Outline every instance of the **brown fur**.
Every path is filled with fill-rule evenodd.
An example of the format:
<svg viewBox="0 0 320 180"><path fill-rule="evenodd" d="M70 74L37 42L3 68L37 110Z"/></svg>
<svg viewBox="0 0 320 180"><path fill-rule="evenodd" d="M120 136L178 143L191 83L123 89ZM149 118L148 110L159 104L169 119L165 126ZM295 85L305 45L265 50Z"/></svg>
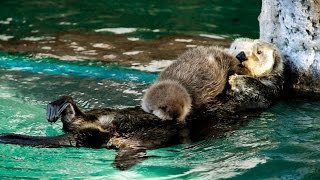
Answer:
<svg viewBox="0 0 320 180"><path fill-rule="evenodd" d="M257 39L242 38L238 38L232 43L228 52L234 56L237 56L240 52L244 52L244 53L248 60L242 61L242 65L248 70L246 75L250 75L257 78L266 77L270 76L275 74L282 75L283 69L283 60L280 52L277 47L270 43Z"/></svg>
<svg viewBox="0 0 320 180"><path fill-rule="evenodd" d="M148 107L143 107L146 111L154 114L162 119L178 119L178 121L183 121L186 116L190 110L192 101L190 96L186 89L180 84L176 81L168 80L164 80L154 83L152 87L148 89L145 95L143 104ZM153 102L157 102L156 104Z"/></svg>
<svg viewBox="0 0 320 180"><path fill-rule="evenodd" d="M199 48L192 49L179 56L177 60L164 70L160 75L158 81L149 88L143 97L142 106L144 110L151 113L155 110L159 109L163 104L171 105L180 100L178 97L179 92L173 91L168 86L166 90L162 89L161 98L157 98L158 91L160 90L156 85L167 80L173 81L185 88L188 95L184 95L184 100L191 96L192 109L198 109L205 106L224 90L227 79L230 74L233 74L238 71L238 67L239 61L235 58L217 47L197 47ZM185 114L184 112L179 114Z"/></svg>

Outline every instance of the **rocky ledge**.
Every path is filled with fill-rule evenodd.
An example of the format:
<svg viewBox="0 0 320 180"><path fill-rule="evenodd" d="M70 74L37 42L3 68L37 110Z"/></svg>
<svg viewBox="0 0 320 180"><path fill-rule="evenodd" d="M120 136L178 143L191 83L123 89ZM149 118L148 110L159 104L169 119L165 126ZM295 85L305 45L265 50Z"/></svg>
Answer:
<svg viewBox="0 0 320 180"><path fill-rule="evenodd" d="M65 60L91 60L100 61L106 63L113 63L123 65L138 66L142 67L151 63L161 62L160 65L166 66L167 62L168 61L176 59L178 55L190 48L198 46L205 46L216 45L226 47L230 44L230 40L226 40L222 38L213 38L198 36L182 35L161 37L153 40L143 40L133 37L128 37L124 35L104 35L91 33L60 33L41 37L29 37L21 39L4 40L0 41L0 51L30 55L34 57L50 57Z"/></svg>

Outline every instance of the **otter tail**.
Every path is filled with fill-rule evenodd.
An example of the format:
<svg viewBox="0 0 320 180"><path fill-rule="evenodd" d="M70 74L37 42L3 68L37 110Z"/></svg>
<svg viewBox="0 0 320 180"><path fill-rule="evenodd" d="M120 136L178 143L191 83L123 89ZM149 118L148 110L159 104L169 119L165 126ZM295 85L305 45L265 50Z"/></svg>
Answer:
<svg viewBox="0 0 320 180"><path fill-rule="evenodd" d="M9 133L7 134L0 134L0 143L8 144L12 144L26 146L41 147L52 148L61 147L65 147L76 146L75 139L73 135L71 134L63 134L65 135L47 137L41 136L33 136L17 134Z"/></svg>

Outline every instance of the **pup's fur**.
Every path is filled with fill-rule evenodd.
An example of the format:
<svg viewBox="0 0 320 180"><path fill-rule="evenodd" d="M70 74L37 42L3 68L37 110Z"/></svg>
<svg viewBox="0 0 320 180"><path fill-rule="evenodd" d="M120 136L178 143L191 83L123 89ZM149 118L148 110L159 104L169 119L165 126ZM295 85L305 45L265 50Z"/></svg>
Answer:
<svg viewBox="0 0 320 180"><path fill-rule="evenodd" d="M177 60L168 67L160 74L159 78L146 92L142 101L142 108L147 112L153 113L155 115L164 120L176 120L179 122L184 123L186 117L190 112L192 110L201 108L207 105L218 95L223 91L229 75L236 73L238 70L239 61L234 57L228 54L221 49L216 47L199 47L190 50L181 55Z"/></svg>

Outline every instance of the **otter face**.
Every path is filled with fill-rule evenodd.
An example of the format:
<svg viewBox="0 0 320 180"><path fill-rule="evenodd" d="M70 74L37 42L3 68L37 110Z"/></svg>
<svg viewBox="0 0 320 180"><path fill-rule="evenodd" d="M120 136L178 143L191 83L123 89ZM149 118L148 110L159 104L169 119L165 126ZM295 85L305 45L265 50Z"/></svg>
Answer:
<svg viewBox="0 0 320 180"><path fill-rule="evenodd" d="M185 118L189 114L191 107L191 99L189 94L185 88L177 82L168 80L164 80L166 81L161 81L154 84L147 90L143 98L142 103L142 109L147 112L151 113L155 115L159 118L163 120L176 120L180 123L184 123Z"/></svg>
<svg viewBox="0 0 320 180"><path fill-rule="evenodd" d="M250 72L252 76L259 77L270 74L273 70L275 62L275 59L273 55L275 50L272 46L267 43L257 42L255 41L254 46L253 44L251 56L248 56L246 60L242 62L243 66L245 66Z"/></svg>
<svg viewBox="0 0 320 180"><path fill-rule="evenodd" d="M278 69L282 72L282 62L280 62L280 56L279 52L276 47L269 43L265 42L261 40L254 40L243 38L241 38L236 40L231 46L229 52L236 56L244 67L248 70L249 75L256 77L262 77L270 74ZM277 63L277 68L276 66Z"/></svg>

